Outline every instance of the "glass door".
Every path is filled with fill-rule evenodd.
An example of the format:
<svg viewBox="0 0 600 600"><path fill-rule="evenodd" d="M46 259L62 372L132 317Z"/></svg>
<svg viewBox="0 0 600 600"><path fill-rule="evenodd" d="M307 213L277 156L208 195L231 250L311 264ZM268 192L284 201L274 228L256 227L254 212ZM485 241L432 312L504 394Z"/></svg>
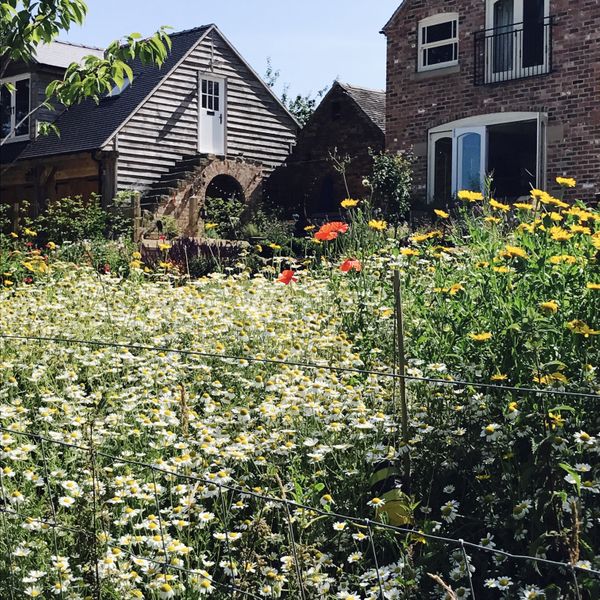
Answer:
<svg viewBox="0 0 600 600"><path fill-rule="evenodd" d="M474 127L472 128L458 128L454 130L453 139L453 189L455 193L461 190L483 191L487 164L487 127Z"/></svg>

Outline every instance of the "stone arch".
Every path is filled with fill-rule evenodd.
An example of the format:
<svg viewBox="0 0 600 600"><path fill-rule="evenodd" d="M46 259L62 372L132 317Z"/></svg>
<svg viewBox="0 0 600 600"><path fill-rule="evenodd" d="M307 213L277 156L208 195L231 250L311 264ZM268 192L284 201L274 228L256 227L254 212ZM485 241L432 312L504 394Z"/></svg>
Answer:
<svg viewBox="0 0 600 600"><path fill-rule="evenodd" d="M202 232L203 224L199 216L211 184L224 186L232 189L243 198L245 203L250 206L261 200L262 195L263 167L260 163L235 159L219 158L212 156L203 157L201 163L190 174L184 183L175 194L161 203L156 215L169 214L175 217L183 234L192 237L198 237Z"/></svg>

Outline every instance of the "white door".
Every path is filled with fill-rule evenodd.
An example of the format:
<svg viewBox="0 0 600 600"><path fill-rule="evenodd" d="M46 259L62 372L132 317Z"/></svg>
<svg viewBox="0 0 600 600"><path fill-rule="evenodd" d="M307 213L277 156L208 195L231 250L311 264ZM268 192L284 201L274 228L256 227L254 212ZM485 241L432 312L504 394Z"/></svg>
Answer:
<svg viewBox="0 0 600 600"><path fill-rule="evenodd" d="M461 190L483 191L487 165L487 127L475 127L471 128L458 128L453 131L453 150L452 154L453 164L453 191L457 192Z"/></svg>
<svg viewBox="0 0 600 600"><path fill-rule="evenodd" d="M201 74L199 80L199 128L198 149L199 153L225 155L225 144L226 96L225 79Z"/></svg>

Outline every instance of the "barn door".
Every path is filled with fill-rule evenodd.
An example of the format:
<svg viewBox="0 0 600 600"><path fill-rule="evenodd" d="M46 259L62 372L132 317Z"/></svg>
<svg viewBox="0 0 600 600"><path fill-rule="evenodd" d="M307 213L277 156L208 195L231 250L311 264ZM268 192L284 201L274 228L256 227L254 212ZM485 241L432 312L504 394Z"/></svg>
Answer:
<svg viewBox="0 0 600 600"><path fill-rule="evenodd" d="M225 111L226 103L226 92L225 79L201 74L199 80L199 116L198 149L200 153L225 155L225 127L226 115Z"/></svg>

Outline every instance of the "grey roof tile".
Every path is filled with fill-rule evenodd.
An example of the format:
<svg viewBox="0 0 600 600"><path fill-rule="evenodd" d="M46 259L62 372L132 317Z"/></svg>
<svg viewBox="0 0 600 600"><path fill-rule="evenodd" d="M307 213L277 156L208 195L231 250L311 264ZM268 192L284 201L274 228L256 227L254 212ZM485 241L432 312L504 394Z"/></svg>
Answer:
<svg viewBox="0 0 600 600"><path fill-rule="evenodd" d="M358 105L369 118L384 132L386 123L386 93L382 90L375 90L343 83L337 82Z"/></svg>
<svg viewBox="0 0 600 600"><path fill-rule="evenodd" d="M97 104L92 100L87 100L64 111L55 122L60 132L60 138L53 134L38 138L28 144L18 158L21 160L57 154L65 154L99 149L147 96L198 41L211 25L200 27L171 34L172 46L171 52L162 67L143 66L138 60L131 65L136 75L132 84L117 96L103 99ZM6 162L3 155L1 161Z"/></svg>

